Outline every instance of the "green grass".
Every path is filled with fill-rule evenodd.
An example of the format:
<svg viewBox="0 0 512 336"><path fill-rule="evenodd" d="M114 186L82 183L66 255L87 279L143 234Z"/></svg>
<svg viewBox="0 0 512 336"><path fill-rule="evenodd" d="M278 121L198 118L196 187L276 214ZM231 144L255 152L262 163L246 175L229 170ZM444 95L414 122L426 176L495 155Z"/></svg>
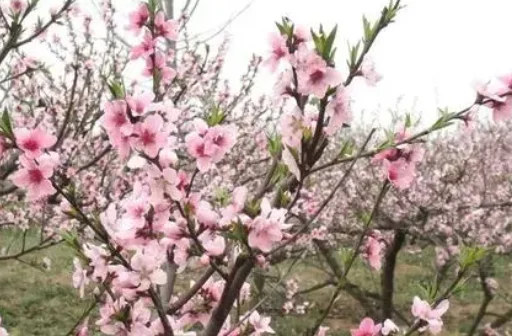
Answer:
<svg viewBox="0 0 512 336"><path fill-rule="evenodd" d="M42 336L65 335L87 307L87 302L79 299L76 290L72 288L70 272L72 268L72 258L69 250L63 246L55 246L46 250L23 257L23 262L13 261L0 262L0 315L3 319L3 323L12 336L25 336L29 335ZM15 237L12 232L4 231L0 236L0 248L6 248ZM50 258L52 263L50 270L44 270L37 266L42 265L44 256ZM34 235L28 235L27 246L36 243L37 239ZM20 250L19 238L12 247L11 251Z"/></svg>
<svg viewBox="0 0 512 336"><path fill-rule="evenodd" d="M13 336L64 336L79 318L90 303L85 300L80 300L77 291L71 287L72 252L62 244L22 258L23 262L15 261L0 262L0 314L6 327ZM397 269L395 303L402 314L410 318L410 306L413 296L422 294L419 288L420 283L431 280L434 273L432 265L433 257L432 251L427 251L420 256L401 253ZM482 295L478 284L475 280L469 282L464 290L451 300L451 308L445 318L446 330L442 335L465 335L471 324L479 306ZM342 292L326 322L332 329L332 336L350 335L350 328L355 328L365 313L352 298ZM512 307L512 294L511 273L511 258L502 258L496 261L496 277L500 283L500 295L491 305L488 311L499 314ZM267 312L273 316L273 326L278 335L288 336L303 335L303 331L313 324L314 319L310 314L302 316L284 316L278 311ZM379 279L377 273L371 271L361 262L357 262L350 276L350 281L372 292L379 292ZM290 275L300 280L301 290L324 280L322 272L313 265L298 265ZM312 302L317 302L318 308L325 307L332 293L332 287L304 297ZM14 232L4 230L0 232L0 249L6 248L14 238ZM38 266L42 264L43 257L50 257L52 264L50 270L43 271ZM284 300L280 295L271 295L271 302L280 308ZM27 246L37 241L36 235L29 235ZM11 253L20 248L18 239L11 249Z"/></svg>

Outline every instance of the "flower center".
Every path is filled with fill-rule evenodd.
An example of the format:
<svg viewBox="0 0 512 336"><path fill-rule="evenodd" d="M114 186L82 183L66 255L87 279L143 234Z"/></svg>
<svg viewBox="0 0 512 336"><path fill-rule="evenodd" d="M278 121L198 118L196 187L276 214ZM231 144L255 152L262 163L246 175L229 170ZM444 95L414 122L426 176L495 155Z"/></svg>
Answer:
<svg viewBox="0 0 512 336"><path fill-rule="evenodd" d="M39 148L39 144L36 140L32 139L28 139L23 143L23 147L28 150L30 151L34 151L38 149Z"/></svg>
<svg viewBox="0 0 512 336"><path fill-rule="evenodd" d="M34 184L38 184L42 182L40 181L43 181L44 177L42 173L39 169L31 169L33 170L29 170L28 175L29 173L29 178L30 182Z"/></svg>

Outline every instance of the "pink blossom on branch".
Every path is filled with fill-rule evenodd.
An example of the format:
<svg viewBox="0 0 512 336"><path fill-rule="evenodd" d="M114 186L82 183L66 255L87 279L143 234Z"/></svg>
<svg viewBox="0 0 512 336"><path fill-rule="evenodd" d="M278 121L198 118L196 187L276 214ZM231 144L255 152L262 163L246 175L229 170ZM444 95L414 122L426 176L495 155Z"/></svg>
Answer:
<svg viewBox="0 0 512 336"><path fill-rule="evenodd" d="M164 37L172 41L176 41L178 37L178 30L179 26L177 21L173 20L166 20L164 13L161 11L156 14L154 22L155 34L158 38L158 36Z"/></svg>
<svg viewBox="0 0 512 336"><path fill-rule="evenodd" d="M142 151L151 158L155 158L166 143L167 139L167 134L161 130L164 125L164 121L160 115L150 115L143 122L135 125L132 140L133 147L137 150Z"/></svg>
<svg viewBox="0 0 512 336"><path fill-rule="evenodd" d="M126 97L126 101L131 111L134 115L142 115L148 110L152 103L155 98L154 92L147 91L136 95Z"/></svg>
<svg viewBox="0 0 512 336"><path fill-rule="evenodd" d="M149 18L149 14L150 14L146 3L140 3L135 11L129 14L129 24L126 28L136 34L138 34L142 28L147 22Z"/></svg>
<svg viewBox="0 0 512 336"><path fill-rule="evenodd" d="M377 336L380 334L381 328L381 324L375 324L373 320L370 318L364 318L361 322L358 329L351 329L351 336Z"/></svg>
<svg viewBox="0 0 512 336"><path fill-rule="evenodd" d="M127 103L123 100L117 100L110 102L106 102L104 108L105 113L103 117L103 126L107 131L111 135L115 136L119 135L128 136L132 134L133 130L133 125L130 120L127 113Z"/></svg>
<svg viewBox="0 0 512 336"><path fill-rule="evenodd" d="M154 55L145 58L146 65L142 75L150 77L157 73L163 84L169 84L176 77L177 73L173 68L167 66L167 61L166 56L162 53L157 51Z"/></svg>
<svg viewBox="0 0 512 336"><path fill-rule="evenodd" d="M323 98L330 87L335 87L342 82L341 74L335 69L327 65L326 61L314 52L304 47L296 51L296 59L298 83L298 92L304 95L309 95L311 94L318 98Z"/></svg>
<svg viewBox="0 0 512 336"><path fill-rule="evenodd" d="M133 47L130 53L130 58L133 60L143 57L144 58L148 57L154 54L157 43L158 42L154 39L149 31L146 31L144 35L143 41L140 44Z"/></svg>
<svg viewBox="0 0 512 336"><path fill-rule="evenodd" d="M366 57L365 58L361 66L361 74L366 81L367 84L371 86L375 86L382 78L382 76L376 71L374 61Z"/></svg>
<svg viewBox="0 0 512 336"><path fill-rule="evenodd" d="M264 317L260 315L257 311L253 311L249 317L249 322L254 329L254 331L251 335L257 336L261 335L265 333L271 333L271 334L275 333L273 329L270 326L271 317Z"/></svg>
<svg viewBox="0 0 512 336"><path fill-rule="evenodd" d="M271 54L268 59L263 62L263 65L268 67L271 72L276 72L277 68L281 61L285 61L289 60L289 52L287 44L287 40L285 36L277 33L273 33L269 35L269 40L271 48Z"/></svg>
<svg viewBox="0 0 512 336"><path fill-rule="evenodd" d="M476 87L477 93L482 97L489 100L484 105L492 109L493 117L494 121L504 121L512 118L512 98L510 95L504 96L512 91L512 76L504 76L492 79L484 84L478 83Z"/></svg>
<svg viewBox="0 0 512 336"><path fill-rule="evenodd" d="M382 326L381 333L384 336L386 336L400 332L398 327L392 320L388 319L386 319L383 324Z"/></svg>
<svg viewBox="0 0 512 336"><path fill-rule="evenodd" d="M28 5L27 2L27 0L10 0L10 8L13 14L16 15L17 15L25 11Z"/></svg>
<svg viewBox="0 0 512 336"><path fill-rule="evenodd" d="M259 249L263 252L269 252L274 244L274 243L279 242L284 238L283 231L289 229L291 225L285 223L285 219L286 209L273 209L268 201L265 197L261 203L261 211L260 215L253 219L245 221L245 225L249 228L248 243L250 247Z"/></svg>
<svg viewBox="0 0 512 336"><path fill-rule="evenodd" d="M34 159L38 158L42 154L45 149L49 149L56 143L57 139L54 135L50 135L41 128L36 128L31 130L26 128L19 128L14 130L15 140L16 138L16 144L24 153L26 157L30 159Z"/></svg>
<svg viewBox="0 0 512 336"><path fill-rule="evenodd" d="M343 85L339 85L335 95L328 104L326 108L326 114L329 118L329 122L328 126L324 130L327 135L334 135L343 125L351 122L352 118L352 113L350 107L350 97L348 94L347 90Z"/></svg>
<svg viewBox="0 0 512 336"><path fill-rule="evenodd" d="M48 154L44 154L38 157L37 161L30 159L25 156L20 157L20 162L21 166L18 171L14 173L11 177L12 182L18 187L26 190L28 199L32 201L36 201L56 193L56 191L49 178L53 175L54 168L58 162L58 158L54 152L52 155Z"/></svg>
<svg viewBox="0 0 512 336"><path fill-rule="evenodd" d="M422 300L418 297L414 297L413 304L411 310L413 316L422 321L428 323L420 329L420 331L429 330L433 334L437 334L441 331L443 326L443 322L441 319L442 315L449 309L449 304L448 300L444 300L437 304L435 308L432 308L430 304L426 301Z"/></svg>
<svg viewBox="0 0 512 336"><path fill-rule="evenodd" d="M383 243L379 241L378 232L374 231L367 236L365 244L363 250L362 257L368 261L368 263L373 270L380 271L382 264L382 260L384 248Z"/></svg>

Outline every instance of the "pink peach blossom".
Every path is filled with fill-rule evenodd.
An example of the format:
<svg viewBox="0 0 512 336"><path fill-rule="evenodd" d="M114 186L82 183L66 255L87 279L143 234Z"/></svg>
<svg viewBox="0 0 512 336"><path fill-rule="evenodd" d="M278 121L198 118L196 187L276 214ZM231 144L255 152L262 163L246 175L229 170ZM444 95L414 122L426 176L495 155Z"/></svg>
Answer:
<svg viewBox="0 0 512 336"><path fill-rule="evenodd" d="M149 11L146 3L140 3L135 11L129 14L129 24L127 28L129 30L136 34L138 34L142 28L147 22L149 18Z"/></svg>
<svg viewBox="0 0 512 336"><path fill-rule="evenodd" d="M154 22L155 30L155 36L161 36L173 41L176 41L178 37L178 28L179 28L177 20L165 20L164 13L161 11L156 14Z"/></svg>
<svg viewBox="0 0 512 336"><path fill-rule="evenodd" d="M335 87L342 82L341 76L337 70L327 65L327 63L320 56L309 50L308 53L304 56L303 62L297 70L298 84L298 91L304 95L309 95L311 94L318 98L323 98L330 87Z"/></svg>
<svg viewBox="0 0 512 336"><path fill-rule="evenodd" d="M370 59L365 57L365 58L361 66L361 71L362 75L365 79L368 85L373 86L375 86L382 78L382 76L376 71L374 62Z"/></svg>
<svg viewBox="0 0 512 336"><path fill-rule="evenodd" d="M289 52L287 44L287 39L282 35L277 33L273 33L269 35L269 40L271 48L271 54L267 60L263 62L263 65L268 66L271 72L275 72L278 66L281 61L286 61L289 57Z"/></svg>
<svg viewBox="0 0 512 336"><path fill-rule="evenodd" d="M135 149L143 152L151 158L153 158L157 156L161 148L163 148L166 143L167 135L162 130L164 122L160 115L152 115L146 118L144 122L136 124L133 133L132 143Z"/></svg>
<svg viewBox="0 0 512 336"><path fill-rule="evenodd" d="M351 329L351 336L375 336L379 335L381 328L381 324L375 324L373 320L370 318L364 318L361 322L358 329Z"/></svg>
<svg viewBox="0 0 512 336"><path fill-rule="evenodd" d="M343 85L339 85L335 95L327 105L326 108L326 114L329 118L329 122L328 125L325 129L325 133L328 135L332 135L338 131L344 124L348 124L352 119L352 115L350 107L350 97L348 96L347 89Z"/></svg>
<svg viewBox="0 0 512 336"><path fill-rule="evenodd" d="M152 36L150 32L146 31L144 35L143 41L140 44L133 47L130 53L130 58L133 60L143 57L148 57L153 54L154 54L157 42Z"/></svg>
<svg viewBox="0 0 512 336"><path fill-rule="evenodd" d="M155 98L154 92L148 91L134 96L127 96L126 101L131 111L134 115L143 115L150 106Z"/></svg>
<svg viewBox="0 0 512 336"><path fill-rule="evenodd" d="M42 155L44 149L49 149L56 143L57 139L54 135L50 135L41 128L30 129L24 128L18 128L14 130L16 145L23 151L26 157L30 159L35 159Z"/></svg>
<svg viewBox="0 0 512 336"><path fill-rule="evenodd" d="M449 304L448 300L444 300L437 304L435 308L432 308L430 304L416 296L413 300L413 304L411 310L413 316L422 321L427 322L426 326L420 329L422 331L427 329L433 334L437 334L441 331L443 326L443 322L441 319L442 315L449 309Z"/></svg>
<svg viewBox="0 0 512 336"><path fill-rule="evenodd" d="M128 136L132 134L133 130L133 125L129 119L127 112L127 103L123 100L116 100L111 102L106 102L104 107L105 113L103 117L103 126L109 134L115 135L119 135Z"/></svg>
<svg viewBox="0 0 512 336"><path fill-rule="evenodd" d="M270 317L264 317L260 315L257 311L254 311L249 317L249 322L252 326L254 329L254 333L251 335L258 336L264 333L270 333L272 334L276 332L270 327L270 323L271 319Z"/></svg>
<svg viewBox="0 0 512 336"><path fill-rule="evenodd" d="M20 157L21 168L11 176L12 183L18 187L27 190L27 196L30 201L36 201L53 194L57 191L53 186L50 178L53 174L56 163L56 159L47 153L39 157L37 161L32 160L25 156Z"/></svg>

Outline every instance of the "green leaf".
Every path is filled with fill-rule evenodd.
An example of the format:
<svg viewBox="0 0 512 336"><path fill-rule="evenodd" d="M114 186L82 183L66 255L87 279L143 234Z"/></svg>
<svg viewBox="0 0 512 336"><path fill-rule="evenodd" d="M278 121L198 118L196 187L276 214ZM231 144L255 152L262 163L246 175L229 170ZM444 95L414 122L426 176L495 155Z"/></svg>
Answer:
<svg viewBox="0 0 512 336"><path fill-rule="evenodd" d="M148 9L151 14L156 14L159 5L157 0L149 0L148 3Z"/></svg>
<svg viewBox="0 0 512 336"><path fill-rule="evenodd" d="M282 144L280 135L276 133L271 135L267 135L268 145L268 149L270 153L273 157L277 157L280 153L282 148Z"/></svg>
<svg viewBox="0 0 512 336"><path fill-rule="evenodd" d="M364 36L364 40L366 41L370 41L373 37L373 31L374 31L371 26L371 24L366 17L366 16L363 15L363 20Z"/></svg>
<svg viewBox="0 0 512 336"><path fill-rule="evenodd" d="M115 80L111 80L108 84L109 89L112 95L115 99L124 99L126 94L125 91L124 84L120 81L113 79Z"/></svg>
<svg viewBox="0 0 512 336"><path fill-rule="evenodd" d="M410 128L412 125L411 115L408 112L406 115L405 126L406 128Z"/></svg>
<svg viewBox="0 0 512 336"><path fill-rule="evenodd" d="M13 129L11 119L8 110L5 108L2 114L2 116L0 122L0 130L4 133L6 137L13 139L14 139Z"/></svg>
<svg viewBox="0 0 512 336"><path fill-rule="evenodd" d="M217 125L223 122L226 117L226 116L219 106L214 106L211 111L206 117L206 121L208 125L208 126L212 127Z"/></svg>
<svg viewBox="0 0 512 336"><path fill-rule="evenodd" d="M473 266L480 261L485 257L488 251L481 247L473 247L463 246L463 247L459 256L459 264L462 269L467 269Z"/></svg>
<svg viewBox="0 0 512 336"><path fill-rule="evenodd" d="M230 199L228 191L224 188L217 188L214 192L214 198L217 203L222 207L224 207L228 205Z"/></svg>
<svg viewBox="0 0 512 336"><path fill-rule="evenodd" d="M347 157L353 154L354 150L355 143L353 139L348 139L350 140L345 141L342 146L338 155L338 157L342 158Z"/></svg>

